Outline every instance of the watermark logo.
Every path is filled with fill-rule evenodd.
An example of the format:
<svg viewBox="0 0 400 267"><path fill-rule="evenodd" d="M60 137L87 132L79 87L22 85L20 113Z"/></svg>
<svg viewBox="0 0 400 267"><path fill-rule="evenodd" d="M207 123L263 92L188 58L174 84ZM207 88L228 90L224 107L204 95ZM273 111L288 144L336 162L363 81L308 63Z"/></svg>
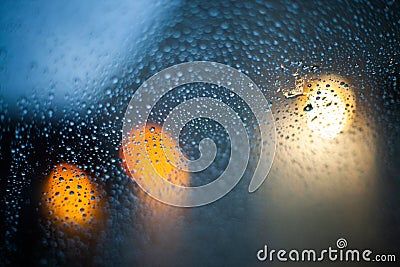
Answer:
<svg viewBox="0 0 400 267"><path fill-rule="evenodd" d="M282 249L278 250L274 249L269 249L267 245L263 245L265 247L257 252L257 259L260 261L267 261L271 262L275 261L286 262L290 261L293 262L320 262L324 261L339 262L396 262L396 255L392 254L374 254L372 250L368 249L363 250L347 248L348 244L346 239L342 238L339 238L336 243L336 248L330 247L318 251L314 249L309 249L299 250L295 249L289 250Z"/></svg>
<svg viewBox="0 0 400 267"><path fill-rule="evenodd" d="M164 95L175 88L190 83L207 83L224 87L241 98L250 108L257 122L260 132L260 153L257 165L248 188L249 193L257 190L266 178L271 167L275 151L275 129L274 120L267 101L259 88L248 76L233 68L219 63L198 61L180 64L165 69L145 81L134 94L125 113L122 137L124 141L129 139L133 129L137 132L145 132L146 123L153 108ZM155 168L149 167L153 164L148 156L140 159L147 162L142 165L147 166L146 173L150 179L135 179L139 186L152 197L167 204L183 207L194 207L208 204L219 199L232 190L242 177L248 165L250 154L250 141L244 124L239 115L227 104L214 98L206 97L201 97L188 100L176 106L168 116L162 127L162 136L166 138L173 138L179 144L179 134L184 126L190 121L197 118L208 118L216 121L225 128L230 138L231 152L228 165L222 174L211 182L205 185L194 187L179 185L172 183L163 177ZM199 144L200 158L191 161L179 151L179 163L172 158L169 162L180 171L193 172L198 172L207 168L215 159L217 148L213 140L204 138ZM129 149L129 145L123 145L123 155L130 155L136 152ZM136 143L145 144L145 135L137 135ZM135 167L133 163L127 162L127 168L133 172Z"/></svg>
<svg viewBox="0 0 400 267"><path fill-rule="evenodd" d="M343 238L339 238L336 243L337 248L342 249L347 247L347 240Z"/></svg>

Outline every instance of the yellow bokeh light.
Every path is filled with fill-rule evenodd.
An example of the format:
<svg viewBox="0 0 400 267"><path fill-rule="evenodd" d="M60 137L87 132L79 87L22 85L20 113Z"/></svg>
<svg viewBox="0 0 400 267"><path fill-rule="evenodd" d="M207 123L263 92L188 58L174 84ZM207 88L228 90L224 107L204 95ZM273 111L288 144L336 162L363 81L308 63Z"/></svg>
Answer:
<svg viewBox="0 0 400 267"><path fill-rule="evenodd" d="M307 118L307 126L315 133L324 138L329 139L336 137L340 133L344 131L352 123L356 106L354 94L343 79L332 75L327 76L323 76L308 83L305 88L302 96L298 98L298 102L300 109L300 113Z"/></svg>
<svg viewBox="0 0 400 267"><path fill-rule="evenodd" d="M141 180L149 186L152 187L152 180L150 168L154 169L160 176L172 183L178 185L185 186L189 186L189 173L178 169L170 162L179 163L179 158L180 156L178 152L179 144L170 138L167 132L162 137L162 127L153 123L148 123L144 132L141 132L133 130L128 139L123 140L120 151L120 156L123 160L123 165L127 174L135 180ZM144 136L145 143L143 144L137 141ZM163 188L150 188L150 190L166 190ZM172 194L169 192L161 192L164 194ZM156 187L155 182L153 187ZM181 197L179 196L171 196L174 197Z"/></svg>
<svg viewBox="0 0 400 267"><path fill-rule="evenodd" d="M67 229L86 228L101 219L102 215L102 201L99 188L91 181L86 173L75 165L63 163L54 167L48 176L46 182L43 187L41 201L41 205L45 215L54 225L67 227Z"/></svg>

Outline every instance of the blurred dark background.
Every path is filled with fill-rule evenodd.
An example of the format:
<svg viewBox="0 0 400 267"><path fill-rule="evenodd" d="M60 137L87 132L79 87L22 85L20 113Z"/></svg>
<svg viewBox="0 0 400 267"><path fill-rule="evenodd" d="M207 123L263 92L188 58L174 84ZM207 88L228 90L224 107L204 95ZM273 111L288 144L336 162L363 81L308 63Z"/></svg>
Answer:
<svg viewBox="0 0 400 267"><path fill-rule="evenodd" d="M335 245L337 238L346 238L351 248L370 249L377 253L396 254L399 261L400 231L400 92L399 88L400 8L398 1L147 1L78 2L58 3L39 1L3 1L0 5L0 254L0 265L60 266L248 266L279 263L259 263L255 253L266 244L273 249L309 248L322 249ZM150 76L174 64L197 60L214 61L229 65L245 73L260 87L270 104L275 119L277 134L276 156L268 178L257 192L248 195L247 188L255 163L250 162L246 175L235 189L219 201L199 208L185 209L166 206L144 195L122 168L119 152L123 116L130 99L137 88ZM56 229L43 222L43 214L39 212L41 189L52 167L61 162L67 162L82 167L103 190L106 213L102 228L88 231L86 238ZM304 108L299 100L285 98L282 92L295 86L295 72L304 75L322 75L328 72L349 84L356 101L355 119L348 129L332 139L324 139L308 128L299 111ZM190 124L180 143L189 155L197 155L198 136L215 138L222 152L230 144L222 128L205 119ZM175 93L189 98L204 94L228 99L226 90L204 86L193 86ZM239 99L228 101L248 122L247 128L252 133L254 118ZM207 181L223 170L227 160L224 153L219 153L215 164L202 177ZM166 106L173 107L186 97L165 99ZM160 107L155 120L162 118L167 110ZM257 128L253 135L256 144Z"/></svg>

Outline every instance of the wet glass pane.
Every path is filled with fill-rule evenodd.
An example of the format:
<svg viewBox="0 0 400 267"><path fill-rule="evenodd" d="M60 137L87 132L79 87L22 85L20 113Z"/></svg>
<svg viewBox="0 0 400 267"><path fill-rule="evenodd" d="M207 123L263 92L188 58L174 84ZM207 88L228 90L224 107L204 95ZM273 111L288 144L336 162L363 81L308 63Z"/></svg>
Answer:
<svg viewBox="0 0 400 267"><path fill-rule="evenodd" d="M399 261L400 231L400 126L399 54L400 50L400 4L396 1L140 1L83 2L3 1L0 6L0 263L7 266L228 266L279 265L279 259L260 261L256 254L267 245L270 250L339 249L344 238L347 248L373 251L373 255L395 255ZM180 63L196 61L219 62L244 74L253 82L242 86L243 96L228 88L234 76L223 76L216 84L200 81L181 84L165 94L155 105L149 105L144 97L137 100L150 113L144 133L134 129L123 135L124 120L130 101L143 83L158 72ZM229 165L234 152L245 163L243 173L234 173L240 180L228 194L206 205L186 208L167 205L146 194L139 182L153 179L153 168L175 186L198 187L213 182ZM176 141L163 134L162 125L179 106L189 101L206 98L218 100L238 117L238 121L223 122L200 115L186 123ZM182 168L182 158L194 160L213 150L202 141L212 139L216 149L213 161L200 171L183 171L171 167L171 162ZM237 122L243 124L250 151L235 145L228 127L236 129ZM249 193L249 185L258 167L268 176L255 192ZM181 195L149 184L148 191L158 192L172 201L182 201ZM204 107L210 116L221 115L218 108L190 102L194 116ZM266 146L273 149L268 161L258 161ZM269 126L257 117L268 113L273 119ZM143 91L151 95L160 92L163 88L151 87ZM254 97L255 89L263 98L258 103ZM363 265L363 261L345 263L351 266ZM186 114L181 113L172 120L173 124ZM310 262L302 261L295 266L309 266ZM263 134L263 129L274 129L273 133ZM165 74L165 78L173 84L174 79ZM264 114L255 114L253 110L263 110Z"/></svg>

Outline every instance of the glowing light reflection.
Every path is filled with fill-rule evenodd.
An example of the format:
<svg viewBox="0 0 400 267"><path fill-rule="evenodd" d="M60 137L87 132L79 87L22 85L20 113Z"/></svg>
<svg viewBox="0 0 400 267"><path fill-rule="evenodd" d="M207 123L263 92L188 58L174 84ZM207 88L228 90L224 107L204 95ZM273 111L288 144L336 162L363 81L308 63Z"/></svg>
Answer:
<svg viewBox="0 0 400 267"><path fill-rule="evenodd" d="M135 212L133 213L134 219L140 226L140 233L142 237L131 245L143 252L142 259L143 266L154 266L159 264L160 257L166 265L170 265L174 262L181 252L184 244L182 232L181 218L189 210L167 205L158 201L145 193L137 184L133 184L133 191L137 199ZM147 123L145 132L132 131L129 140L123 140L120 150L120 158L123 160L122 165L127 175L134 180L143 179L150 185L152 178L148 168L154 168L165 179L175 184L188 186L190 181L190 176L188 172L180 171L169 162L179 162L179 155L177 151L179 144L170 139L167 133L163 133L165 138L161 140L162 126L152 123ZM152 184L151 190L161 190L163 194L172 194L163 188L156 188L156 184ZM135 140L144 135L145 144L141 144ZM178 195L172 195L177 198L182 197ZM124 158L123 148L126 152ZM158 254L158 259L153 256ZM132 169L128 169L128 164ZM147 242L142 242L145 240L150 240ZM151 250L147 249L152 246Z"/></svg>
<svg viewBox="0 0 400 267"><path fill-rule="evenodd" d="M304 91L304 96L300 97L298 101L300 107L300 111L302 115L306 116L307 120L307 126L318 135L324 138L329 139L333 138L344 131L352 122L354 118L354 114L356 106L353 92L341 78L332 75L330 76L324 76L308 83Z"/></svg>
<svg viewBox="0 0 400 267"><path fill-rule="evenodd" d="M164 190L163 194L172 194L169 192L165 191L165 188L153 188L157 185L152 182L152 178L148 169L153 168L165 179L174 184L189 186L189 173L176 168L171 162L179 162L179 154L177 151L179 145L173 140L169 138L168 134L163 135L167 138L162 139L162 127L153 123L148 123L145 132L138 132L134 130L131 132L129 140L123 140L123 141L120 151L120 156L123 160L123 166L127 174L135 180L138 179L144 180L145 183L150 185L151 190ZM139 137L145 135L145 145L135 140ZM124 158L123 148L125 151L125 156ZM128 169L128 164L132 169ZM177 198L182 196L173 196Z"/></svg>
<svg viewBox="0 0 400 267"><path fill-rule="evenodd" d="M41 200L41 204L45 217L49 219L55 226L63 226L70 230L80 228L86 228L102 218L102 198L98 187L91 181L86 173L75 165L63 163L54 167L48 176L46 182L43 187Z"/></svg>

